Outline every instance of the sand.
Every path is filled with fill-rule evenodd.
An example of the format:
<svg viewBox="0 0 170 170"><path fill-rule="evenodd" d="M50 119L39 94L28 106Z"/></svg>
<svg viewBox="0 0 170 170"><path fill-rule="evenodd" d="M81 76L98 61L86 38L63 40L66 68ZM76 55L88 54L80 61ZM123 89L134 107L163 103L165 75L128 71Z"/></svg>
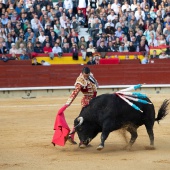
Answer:
<svg viewBox="0 0 170 170"><path fill-rule="evenodd" d="M126 143L121 134L120 131L115 131L110 134L105 144L105 148L101 151L96 150L96 149L100 142L100 134L92 141L90 146L85 149L81 149L76 145L72 145L68 142L64 147L56 146L54 147L51 143L52 137L54 132L53 127L56 114L58 110L66 101L68 97L52 97L54 98L40 97L42 98L24 99L0 99L1 104L0 107L0 169L9 170L54 170L90 170L94 169L99 170L156 170L170 170L170 113L165 119L161 121L159 125L155 122L154 130L155 138L155 150L147 150L145 146L149 146L149 139L144 126L141 126L138 130L138 137L131 151L125 150ZM81 108L80 103L80 96L78 96L71 106L65 112L66 119L71 129L74 119L79 113ZM149 96L155 106L156 114L161 104L165 98L170 98L170 94L156 94ZM79 142L77 134L74 139Z"/></svg>

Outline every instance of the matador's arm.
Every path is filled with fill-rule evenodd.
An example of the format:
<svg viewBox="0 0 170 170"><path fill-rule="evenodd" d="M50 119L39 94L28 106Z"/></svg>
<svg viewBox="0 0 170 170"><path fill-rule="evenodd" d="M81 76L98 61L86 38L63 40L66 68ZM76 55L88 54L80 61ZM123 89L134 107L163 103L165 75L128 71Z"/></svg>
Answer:
<svg viewBox="0 0 170 170"><path fill-rule="evenodd" d="M81 85L77 83L75 86L75 89L74 90L68 99L66 103L66 105L69 105L69 107L74 100L80 91L81 91L82 85Z"/></svg>

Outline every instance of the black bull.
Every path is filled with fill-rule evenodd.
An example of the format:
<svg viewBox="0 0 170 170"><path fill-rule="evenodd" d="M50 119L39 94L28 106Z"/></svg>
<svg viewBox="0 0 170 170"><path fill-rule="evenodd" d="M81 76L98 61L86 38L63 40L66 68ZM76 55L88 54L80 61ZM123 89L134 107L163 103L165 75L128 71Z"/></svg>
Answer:
<svg viewBox="0 0 170 170"><path fill-rule="evenodd" d="M153 130L154 122L157 121L159 122L162 119L168 114L167 109L169 102L168 100L164 100L158 112L157 118L155 118L155 110L153 104L145 104L137 102L132 102L135 104L143 111L143 113L136 110L115 94L103 94L91 100L89 105L82 109L79 116L75 119L74 124L76 128L75 129L77 133L80 140L80 147L84 147L88 145L91 140L101 131L101 142L97 149L100 150L104 148L104 143L108 136L110 132L117 130L127 125L127 131L130 132L131 136L128 146L131 147L135 141L138 135L137 132L137 128L142 125L145 125L148 134L150 139L150 146L154 148L154 135ZM148 98L144 99L151 102Z"/></svg>

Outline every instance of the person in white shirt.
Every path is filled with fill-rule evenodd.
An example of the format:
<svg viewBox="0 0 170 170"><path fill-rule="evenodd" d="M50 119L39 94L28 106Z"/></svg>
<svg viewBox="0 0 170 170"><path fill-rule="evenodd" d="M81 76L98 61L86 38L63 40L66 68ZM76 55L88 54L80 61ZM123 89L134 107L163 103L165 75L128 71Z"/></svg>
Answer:
<svg viewBox="0 0 170 170"><path fill-rule="evenodd" d="M73 9L73 4L72 0L64 0L63 4L63 8L67 11L64 11L67 13L69 9Z"/></svg>
<svg viewBox="0 0 170 170"><path fill-rule="evenodd" d="M134 11L135 11L136 8L137 10L137 4L136 0L133 0L133 4L131 4L131 10Z"/></svg>
<svg viewBox="0 0 170 170"><path fill-rule="evenodd" d="M107 16L107 20L109 20L113 21L115 19L116 15L114 15L114 11L111 11L110 15Z"/></svg>
<svg viewBox="0 0 170 170"><path fill-rule="evenodd" d="M163 59L168 58L168 55L164 52L166 51L162 51L161 55L159 55L159 59Z"/></svg>
<svg viewBox="0 0 170 170"><path fill-rule="evenodd" d="M141 10L141 9L138 5L138 9L135 13L136 20L139 20L141 17L144 21L145 19L145 14L143 10Z"/></svg>
<svg viewBox="0 0 170 170"><path fill-rule="evenodd" d="M109 27L114 27L114 25L111 21L110 18L107 23L106 23L104 28L106 29L109 24L111 26Z"/></svg>
<svg viewBox="0 0 170 170"><path fill-rule="evenodd" d="M58 43L55 43L55 45L52 49L52 51L53 53L58 55L60 58L62 55L62 51L61 46L60 48Z"/></svg>
<svg viewBox="0 0 170 170"><path fill-rule="evenodd" d="M46 38L45 34L44 36L44 31L41 31L40 34L39 38L38 36L39 42L43 43Z"/></svg>
<svg viewBox="0 0 170 170"><path fill-rule="evenodd" d="M148 41L149 47L150 45L151 43L154 47L158 46L158 42L155 38L153 32L151 32L150 35L150 39Z"/></svg>
<svg viewBox="0 0 170 170"><path fill-rule="evenodd" d="M114 10L114 11L117 15L119 12L119 10L121 6L118 2L118 0L114 0L114 2L111 6L111 9Z"/></svg>
<svg viewBox="0 0 170 170"><path fill-rule="evenodd" d="M39 20L37 15L36 14L32 20L31 21L32 30L33 28L34 32L38 32L38 31L40 27L43 28L43 27L40 21Z"/></svg>
<svg viewBox="0 0 170 170"><path fill-rule="evenodd" d="M124 3L124 4L121 9L122 9L123 13L126 9L126 11L130 10L130 6L126 0Z"/></svg>
<svg viewBox="0 0 170 170"><path fill-rule="evenodd" d="M51 64L43 60L41 61L41 65L46 66L50 66Z"/></svg>
<svg viewBox="0 0 170 170"><path fill-rule="evenodd" d="M88 5L88 0L78 0L78 9L82 10L83 15L86 16L86 9Z"/></svg>

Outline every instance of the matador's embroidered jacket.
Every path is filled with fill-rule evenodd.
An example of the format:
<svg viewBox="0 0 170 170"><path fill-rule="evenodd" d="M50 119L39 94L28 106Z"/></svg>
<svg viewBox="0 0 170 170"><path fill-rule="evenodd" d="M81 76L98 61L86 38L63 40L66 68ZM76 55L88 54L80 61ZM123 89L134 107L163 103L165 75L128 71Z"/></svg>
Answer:
<svg viewBox="0 0 170 170"><path fill-rule="evenodd" d="M81 103L82 107L84 107L89 104L90 100L95 97L96 97L97 93L97 90L98 84L97 82L91 73L88 80L87 81L84 77L82 73L81 73L77 79L75 83L75 89L72 93L68 100L67 100L66 104L70 105L74 100L80 91L84 94L83 99L82 97Z"/></svg>

